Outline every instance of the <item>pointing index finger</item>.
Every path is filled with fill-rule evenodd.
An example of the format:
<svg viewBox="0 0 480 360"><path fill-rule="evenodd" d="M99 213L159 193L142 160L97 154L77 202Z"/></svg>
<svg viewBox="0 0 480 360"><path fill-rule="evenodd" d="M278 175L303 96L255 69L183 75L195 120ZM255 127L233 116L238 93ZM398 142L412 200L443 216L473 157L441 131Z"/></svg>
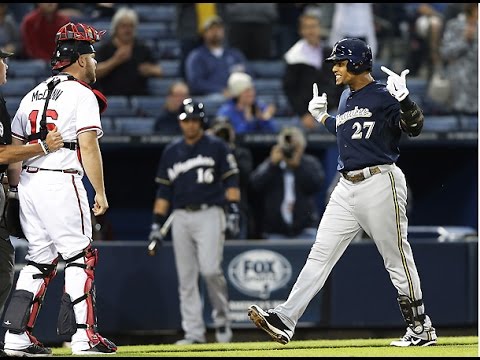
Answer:
<svg viewBox="0 0 480 360"><path fill-rule="evenodd" d="M389 75L393 76L397 75L398 76L396 73L386 67L382 65L381 68L382 71Z"/></svg>
<svg viewBox="0 0 480 360"><path fill-rule="evenodd" d="M313 97L318 97L318 88L316 83L314 83L313 86Z"/></svg>

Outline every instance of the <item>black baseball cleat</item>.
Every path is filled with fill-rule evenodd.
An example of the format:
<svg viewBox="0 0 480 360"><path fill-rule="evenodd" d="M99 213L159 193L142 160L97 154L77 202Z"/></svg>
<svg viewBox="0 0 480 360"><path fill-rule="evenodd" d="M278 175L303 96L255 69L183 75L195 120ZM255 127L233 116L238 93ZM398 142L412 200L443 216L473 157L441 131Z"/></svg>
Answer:
<svg viewBox="0 0 480 360"><path fill-rule="evenodd" d="M273 340L280 343L284 345L288 343L293 335L293 331L288 328L280 319L277 314L270 310L265 311L256 305L251 305L248 309L248 315L251 321L259 328L265 331L271 336Z"/></svg>
<svg viewBox="0 0 480 360"><path fill-rule="evenodd" d="M28 347L23 349L11 349L5 348L4 351L7 356L14 357L49 357L53 356L51 349L42 345L39 343L37 344L32 344Z"/></svg>

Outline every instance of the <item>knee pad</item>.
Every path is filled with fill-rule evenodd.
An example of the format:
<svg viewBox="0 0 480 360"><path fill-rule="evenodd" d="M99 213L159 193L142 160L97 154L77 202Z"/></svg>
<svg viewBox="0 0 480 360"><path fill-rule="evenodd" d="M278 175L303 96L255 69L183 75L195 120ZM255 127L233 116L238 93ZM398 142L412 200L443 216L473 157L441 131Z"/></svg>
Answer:
<svg viewBox="0 0 480 360"><path fill-rule="evenodd" d="M37 317L42 305L50 281L55 277L57 268L58 258L50 264L41 264L29 261L26 266L34 266L41 272L33 275L33 279L44 279L36 295L29 291L21 289L17 289L13 292L12 297L6 311L3 326L4 327L14 333L22 333L26 331L31 332L35 324Z"/></svg>
<svg viewBox="0 0 480 360"><path fill-rule="evenodd" d="M26 331L26 327L30 314L30 310L33 300L34 295L32 292L25 290L15 290L12 295L9 305L6 310L5 316L4 318L3 327L14 333L22 333Z"/></svg>
<svg viewBox="0 0 480 360"><path fill-rule="evenodd" d="M399 304L402 315L408 327L416 334L420 334L424 331L425 313L419 314L419 310L423 304L423 300L420 299L413 301L407 296L403 295L399 295L397 299Z"/></svg>

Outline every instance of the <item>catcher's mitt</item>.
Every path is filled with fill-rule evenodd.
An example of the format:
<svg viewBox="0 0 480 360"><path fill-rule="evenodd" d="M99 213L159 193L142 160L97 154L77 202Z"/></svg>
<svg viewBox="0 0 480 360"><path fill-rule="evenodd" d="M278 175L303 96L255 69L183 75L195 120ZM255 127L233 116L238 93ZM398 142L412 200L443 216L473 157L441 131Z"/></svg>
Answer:
<svg viewBox="0 0 480 360"><path fill-rule="evenodd" d="M20 210L18 191L16 188L10 188L7 193L6 201L5 216L5 221L7 229L11 235L20 238L25 238L21 225L19 212Z"/></svg>

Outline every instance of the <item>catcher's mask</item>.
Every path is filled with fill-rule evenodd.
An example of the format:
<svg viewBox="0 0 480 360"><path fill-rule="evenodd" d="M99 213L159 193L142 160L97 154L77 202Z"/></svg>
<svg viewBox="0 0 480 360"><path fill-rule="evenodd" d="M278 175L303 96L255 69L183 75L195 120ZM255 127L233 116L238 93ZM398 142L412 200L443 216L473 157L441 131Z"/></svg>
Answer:
<svg viewBox="0 0 480 360"><path fill-rule="evenodd" d="M51 60L52 70L59 71L75 62L79 57L80 55L85 54L96 53L93 45L95 42L100 41L100 38L106 31L98 31L91 26L80 23L76 24L70 22L60 28L57 33L55 39L56 43L56 47Z"/></svg>
<svg viewBox="0 0 480 360"><path fill-rule="evenodd" d="M363 72L372 70L373 61L372 58L372 52L370 46L363 40L356 38L344 38L336 43L333 48L331 55L324 62L336 62L344 60L348 60L347 66L347 70L352 73L357 75Z"/></svg>
<svg viewBox="0 0 480 360"><path fill-rule="evenodd" d="M200 119L202 123L204 128L208 125L208 120L206 116L204 108L204 104L200 102L195 102L192 98L188 98L183 101L181 112L178 116L178 120L193 119Z"/></svg>

